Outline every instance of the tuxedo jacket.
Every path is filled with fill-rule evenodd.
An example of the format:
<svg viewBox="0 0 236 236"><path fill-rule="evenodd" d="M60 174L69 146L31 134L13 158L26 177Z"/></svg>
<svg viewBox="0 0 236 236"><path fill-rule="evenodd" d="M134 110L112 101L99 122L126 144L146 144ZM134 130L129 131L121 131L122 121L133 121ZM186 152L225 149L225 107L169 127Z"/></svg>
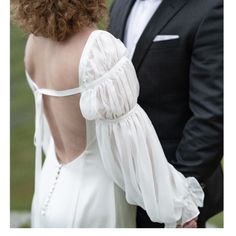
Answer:
<svg viewBox="0 0 236 236"><path fill-rule="evenodd" d="M138 42L132 59L140 85L140 93L138 102L148 115L151 120L158 135L168 161L186 176L195 176L199 182L204 184L206 194L204 212L206 219L222 210L223 189L222 172L220 164L223 154L223 15L223 0L163 0L146 27ZM127 20L135 0L115 0L111 8L108 31L118 38L123 40ZM157 35L161 36L168 35L174 36L173 39L153 41Z"/></svg>

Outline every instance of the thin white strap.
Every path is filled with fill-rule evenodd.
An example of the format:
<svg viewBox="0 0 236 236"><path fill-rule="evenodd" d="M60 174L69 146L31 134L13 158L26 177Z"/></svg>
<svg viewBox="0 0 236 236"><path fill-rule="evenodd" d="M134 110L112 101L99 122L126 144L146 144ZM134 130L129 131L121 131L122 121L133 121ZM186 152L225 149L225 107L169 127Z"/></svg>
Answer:
<svg viewBox="0 0 236 236"><path fill-rule="evenodd" d="M30 77L27 71L25 69L25 73L26 75L27 81L30 87L33 91L36 89L38 89L37 85L36 85L32 79Z"/></svg>
<svg viewBox="0 0 236 236"><path fill-rule="evenodd" d="M84 87L81 86L76 88L64 90L61 91L48 89L38 89L38 91L42 94L51 96L60 97L69 96L77 94L83 92L84 88Z"/></svg>
<svg viewBox="0 0 236 236"><path fill-rule="evenodd" d="M36 147L35 152L35 191L38 191L39 187L39 180L41 172L42 164L42 137L43 119L43 111L42 94L37 91L34 93L35 97L35 129L34 142Z"/></svg>
<svg viewBox="0 0 236 236"><path fill-rule="evenodd" d="M41 94L47 95L50 96L61 97L74 95L83 92L85 88L84 86L80 86L75 88L63 90L55 90L43 88L39 88L35 82L31 79L27 71L25 71L27 80L29 85L33 91L38 92Z"/></svg>
<svg viewBox="0 0 236 236"><path fill-rule="evenodd" d="M99 122L104 123L116 123L121 121L122 120L126 119L136 112L137 110L141 110L139 109L141 108L139 104L136 104L130 111L123 115L117 118L111 119L97 119L96 122L99 123Z"/></svg>

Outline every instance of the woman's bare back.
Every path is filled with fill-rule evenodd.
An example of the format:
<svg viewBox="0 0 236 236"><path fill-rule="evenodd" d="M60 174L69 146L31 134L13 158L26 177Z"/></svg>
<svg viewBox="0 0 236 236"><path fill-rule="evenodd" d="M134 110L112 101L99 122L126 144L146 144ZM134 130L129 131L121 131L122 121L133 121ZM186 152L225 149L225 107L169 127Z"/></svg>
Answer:
<svg viewBox="0 0 236 236"><path fill-rule="evenodd" d="M91 28L86 28L64 42L57 42L46 38L30 35L26 46L25 57L25 63L26 69L32 80L36 83L39 88L45 88L55 90L64 90L79 87L79 80L78 75L80 59L83 49L90 34L95 29ZM55 149L59 162L64 163L68 163L80 155L86 147L86 127L85 120L82 116L79 105L80 99L80 94L71 96L61 97L44 96L43 99L44 109L55 144Z"/></svg>

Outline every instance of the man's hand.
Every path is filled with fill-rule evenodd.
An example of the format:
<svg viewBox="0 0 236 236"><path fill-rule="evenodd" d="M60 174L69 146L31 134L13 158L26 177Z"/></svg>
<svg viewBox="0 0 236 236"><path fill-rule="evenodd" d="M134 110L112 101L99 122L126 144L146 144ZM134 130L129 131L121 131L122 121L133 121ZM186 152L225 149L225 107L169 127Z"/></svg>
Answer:
<svg viewBox="0 0 236 236"><path fill-rule="evenodd" d="M182 226L181 225L177 225L177 228L197 228L197 218L195 218L187 222Z"/></svg>

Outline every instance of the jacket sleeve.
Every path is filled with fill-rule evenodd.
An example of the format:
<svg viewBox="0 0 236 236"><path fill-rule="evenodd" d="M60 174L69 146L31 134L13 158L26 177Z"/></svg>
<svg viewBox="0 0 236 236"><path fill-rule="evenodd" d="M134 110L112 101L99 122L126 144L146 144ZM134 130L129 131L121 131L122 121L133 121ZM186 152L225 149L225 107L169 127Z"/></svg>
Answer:
<svg viewBox="0 0 236 236"><path fill-rule="evenodd" d="M191 61L190 74L190 108L193 114L187 123L184 129L182 138L176 153L176 163L171 163L186 176L195 176L200 182L204 182L205 179L210 176L219 164L223 154L223 18L222 13L223 5L222 0L220 0L215 2L215 6L210 9L206 17L202 20L195 37Z"/></svg>

